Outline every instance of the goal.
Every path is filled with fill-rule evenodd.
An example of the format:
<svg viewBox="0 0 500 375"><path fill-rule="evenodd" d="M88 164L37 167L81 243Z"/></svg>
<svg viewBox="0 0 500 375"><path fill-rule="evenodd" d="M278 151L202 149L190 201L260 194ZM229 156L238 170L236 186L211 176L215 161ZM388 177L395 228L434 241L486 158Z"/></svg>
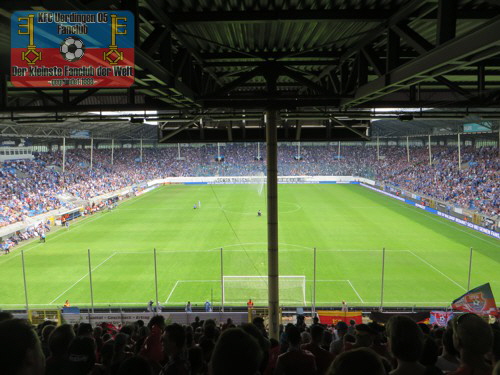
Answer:
<svg viewBox="0 0 500 375"><path fill-rule="evenodd" d="M251 298L255 305L267 306L268 302L268 276L223 276L223 300L224 304L244 304ZM306 277L302 275L296 275L290 276L279 276L279 290L280 304L299 306L306 306Z"/></svg>

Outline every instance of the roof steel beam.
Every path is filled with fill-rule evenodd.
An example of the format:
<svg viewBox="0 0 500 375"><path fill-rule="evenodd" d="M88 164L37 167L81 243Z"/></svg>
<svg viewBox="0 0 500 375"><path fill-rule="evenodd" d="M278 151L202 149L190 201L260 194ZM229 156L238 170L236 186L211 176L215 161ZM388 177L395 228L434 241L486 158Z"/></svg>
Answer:
<svg viewBox="0 0 500 375"><path fill-rule="evenodd" d="M304 74L298 72L286 67L281 67L280 72L281 70L282 76L283 75L287 76L313 90L327 95L331 93L324 87L312 81L304 76Z"/></svg>
<svg viewBox="0 0 500 375"><path fill-rule="evenodd" d="M457 10L457 0L439 0L438 15L438 24L436 36L437 43L438 45L443 43L454 38L456 34Z"/></svg>
<svg viewBox="0 0 500 375"><path fill-rule="evenodd" d="M190 121L182 125L175 130L169 133L160 139L159 138L158 143L162 143L166 141L175 135L194 124L198 121L203 117L202 115L198 115Z"/></svg>
<svg viewBox="0 0 500 375"><path fill-rule="evenodd" d="M342 104L348 106L357 105L380 97L408 86L452 71L481 61L500 54L500 48L500 15L476 29L459 38L454 39L425 53L421 56L397 68L383 76L359 88L353 99L344 100Z"/></svg>
<svg viewBox="0 0 500 375"><path fill-rule="evenodd" d="M219 95L224 94L232 90L245 83L256 76L261 75L265 72L263 67L258 67L242 74L236 79L230 82L219 89L212 94L215 96ZM206 96L212 95L211 93Z"/></svg>
<svg viewBox="0 0 500 375"><path fill-rule="evenodd" d="M294 9L284 10L281 9L277 10L272 10L254 11L255 10L234 11L174 12L170 14L172 22L177 25L208 23L230 23L234 24L239 23L266 23L276 21L318 21L322 22L331 21L344 21L365 23L370 22L377 23L386 21L391 16L392 12L388 10L350 9L314 9ZM487 10L465 9L455 13L459 19L488 19L492 18L492 12ZM427 19L435 19L436 15L430 13L422 18Z"/></svg>
<svg viewBox="0 0 500 375"><path fill-rule="evenodd" d="M175 24L208 23L215 23L219 22L226 23L260 23L276 21L319 21L340 20L352 22L382 22L390 16L390 11L386 10L365 10L355 9L349 10L345 9L341 10L283 10L274 10L254 11L250 10L240 11L215 11L193 12L179 12L171 13L171 18Z"/></svg>
<svg viewBox="0 0 500 375"><path fill-rule="evenodd" d="M195 95L193 90L177 79L173 80L174 78L174 74L168 71L149 56L146 52L139 48L135 48L135 61L141 68L145 69L152 74L157 78L165 83L174 82L174 88L187 97L192 99Z"/></svg>
<svg viewBox="0 0 500 375"><path fill-rule="evenodd" d="M204 62L198 50L197 50L190 45L186 38L175 26L170 15L166 13L158 3L154 0L144 0L158 20L162 22L165 27L173 32L176 36L179 41L203 67ZM223 84L219 79L216 74L211 71L211 70L204 67L204 70L217 82L221 85Z"/></svg>
<svg viewBox="0 0 500 375"><path fill-rule="evenodd" d="M341 56L338 66L327 66L315 80L320 80L331 71L339 66L362 48L368 45L381 36L389 28L403 21L408 20L411 15L418 11L428 14L437 8L437 4L436 0L429 0L425 1L421 0L411 0L408 4L399 10L385 22L380 25L361 39Z"/></svg>

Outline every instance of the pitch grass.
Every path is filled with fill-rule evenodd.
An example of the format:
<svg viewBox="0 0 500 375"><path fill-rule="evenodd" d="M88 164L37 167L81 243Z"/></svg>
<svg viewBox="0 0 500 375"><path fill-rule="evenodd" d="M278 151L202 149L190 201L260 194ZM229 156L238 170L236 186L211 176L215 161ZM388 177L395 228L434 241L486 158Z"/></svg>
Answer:
<svg viewBox="0 0 500 375"><path fill-rule="evenodd" d="M90 294L87 249L91 250L91 259L94 306L146 306L147 301L155 298L155 280L153 248L157 248L158 299L162 305L181 306L189 300L196 306L209 299L219 306L221 299L220 274L220 247L223 247L224 275L267 275L267 222L265 193L259 194L259 185L191 186L166 186L123 203L114 211L101 213L72 224L69 230L63 229L50 233L45 244L34 241L0 258L0 309L24 308L25 299L20 249L24 250L29 305L36 308L62 306L67 298L73 306L90 306ZM379 306L381 297L382 248L386 248L384 306L447 306L452 300L465 292L467 285L470 246L474 249L471 288L490 281L494 292L500 299L500 242L357 185L279 185L279 212L280 274L285 275L302 275L306 277L305 304L311 305L313 281L313 248L317 247L317 277L316 306L337 306L345 299L350 306ZM243 283L239 295L230 297L232 304L241 305L253 294L251 283ZM303 295L294 292L295 305L304 305ZM193 205L200 200L202 207L195 210ZM263 212L263 217L256 217L259 209Z"/></svg>

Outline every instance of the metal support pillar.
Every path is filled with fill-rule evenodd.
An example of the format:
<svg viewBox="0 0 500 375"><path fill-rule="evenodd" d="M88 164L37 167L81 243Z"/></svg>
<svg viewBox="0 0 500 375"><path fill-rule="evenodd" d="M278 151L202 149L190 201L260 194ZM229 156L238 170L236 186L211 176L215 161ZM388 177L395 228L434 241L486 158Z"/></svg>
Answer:
<svg viewBox="0 0 500 375"><path fill-rule="evenodd" d="M461 140L460 133L458 133L458 168L460 171L461 167Z"/></svg>
<svg viewBox="0 0 500 375"><path fill-rule="evenodd" d="M407 161L409 164L410 160L410 155L409 142L409 138L407 135L406 139L407 143L406 141L407 151Z"/></svg>
<svg viewBox="0 0 500 375"><path fill-rule="evenodd" d="M65 171L66 153L66 141L64 136L63 138L62 155L62 172L64 175Z"/></svg>
<svg viewBox="0 0 500 375"><path fill-rule="evenodd" d="M91 138L90 156L90 169L94 168L93 167L93 151L94 145L93 138Z"/></svg>
<svg viewBox="0 0 500 375"><path fill-rule="evenodd" d="M456 37L457 10L457 0L439 0L438 4L437 25L436 36L437 44L440 45Z"/></svg>
<svg viewBox="0 0 500 375"><path fill-rule="evenodd" d="M279 115L278 111L274 110L267 110L266 136L267 146L267 201L268 233L268 285L269 329L270 337L279 340L279 274L278 251L278 185L277 154L277 119Z"/></svg>
<svg viewBox="0 0 500 375"><path fill-rule="evenodd" d="M380 144L379 146L380 137L377 137L377 145L376 143L377 149L377 161L381 160L380 159Z"/></svg>
<svg viewBox="0 0 500 375"><path fill-rule="evenodd" d="M114 163L114 139L112 139L111 148L111 165L115 164Z"/></svg>
<svg viewBox="0 0 500 375"><path fill-rule="evenodd" d="M432 158L431 141L431 135L428 135L428 143L429 159L429 165L432 166Z"/></svg>
<svg viewBox="0 0 500 375"><path fill-rule="evenodd" d="M142 164L143 160L143 140L141 137L140 142L140 161Z"/></svg>

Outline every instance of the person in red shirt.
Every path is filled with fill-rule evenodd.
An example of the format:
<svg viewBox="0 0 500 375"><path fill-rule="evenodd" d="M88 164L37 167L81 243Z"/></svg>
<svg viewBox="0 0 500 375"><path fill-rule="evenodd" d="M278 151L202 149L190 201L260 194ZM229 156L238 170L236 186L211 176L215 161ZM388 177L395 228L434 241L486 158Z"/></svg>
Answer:
<svg viewBox="0 0 500 375"><path fill-rule="evenodd" d="M140 351L140 355L150 361L154 363L161 364L164 359L163 349L161 341L163 329L164 329L165 325L164 317L160 315L157 315L152 318L148 324L148 328L150 329L150 334L146 338Z"/></svg>
<svg viewBox="0 0 500 375"><path fill-rule="evenodd" d="M250 298L247 303L247 307L248 309L253 308L254 304L252 300Z"/></svg>
<svg viewBox="0 0 500 375"><path fill-rule="evenodd" d="M288 325L286 331L287 341L289 345L287 352L280 355L278 358L274 375L317 375L317 370L316 361L314 355L310 352L300 348L301 337L299 329L293 325Z"/></svg>

